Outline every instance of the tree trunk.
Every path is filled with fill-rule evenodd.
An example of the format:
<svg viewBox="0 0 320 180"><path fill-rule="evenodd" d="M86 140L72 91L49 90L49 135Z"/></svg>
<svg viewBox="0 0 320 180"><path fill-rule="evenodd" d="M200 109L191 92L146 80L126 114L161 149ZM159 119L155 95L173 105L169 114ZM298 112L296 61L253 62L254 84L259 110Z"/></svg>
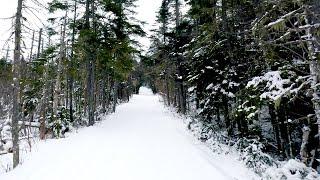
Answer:
<svg viewBox="0 0 320 180"><path fill-rule="evenodd" d="M186 99L184 95L184 87L183 82L179 82L178 85L179 94L178 92L179 95L180 112L183 114L187 113L186 112Z"/></svg>
<svg viewBox="0 0 320 180"><path fill-rule="evenodd" d="M66 13L64 21L64 24L62 28L61 26L61 34L60 45L61 43L60 49L58 63L57 76L54 88L53 103L53 113L54 121L56 120L58 113L58 106L62 104L60 104L61 86L61 80L62 62L65 58L65 37L66 33L67 15L67 10Z"/></svg>
<svg viewBox="0 0 320 180"><path fill-rule="evenodd" d="M229 114L229 107L228 98L224 95L222 95L222 101L224 109L224 118L226 126L227 131L229 136L231 135L233 130L232 128L230 119Z"/></svg>
<svg viewBox="0 0 320 180"><path fill-rule="evenodd" d="M102 112L105 114L107 112L106 107L107 95L106 92L107 94L106 89L106 81L104 78L102 81Z"/></svg>
<svg viewBox="0 0 320 180"><path fill-rule="evenodd" d="M41 55L44 51L44 39L42 37L41 44Z"/></svg>
<svg viewBox="0 0 320 180"><path fill-rule="evenodd" d="M227 18L227 0L222 0L222 4L221 8L222 14L221 19L222 17L222 29L225 31L227 31L227 25L228 27L227 21L228 23Z"/></svg>
<svg viewBox="0 0 320 180"><path fill-rule="evenodd" d="M307 147L306 147L308 143L310 131L311 131L309 127L308 126L304 126L302 129L302 142L300 150L300 156L303 163L307 164L308 158L308 154Z"/></svg>
<svg viewBox="0 0 320 180"><path fill-rule="evenodd" d="M75 27L77 12L77 0L75 0L74 3L74 14L73 23L74 23L72 31L72 35L71 54L69 68L69 111L70 117L69 117L71 122L75 121L74 120L73 115L73 87L74 81L73 77L74 63L74 49L75 43L76 25Z"/></svg>
<svg viewBox="0 0 320 180"><path fill-rule="evenodd" d="M308 51L309 67L312 80L311 85L311 87L313 91L313 98L312 100L317 121L318 129L318 134L320 134L320 95L319 97L320 92L319 85L318 86L320 73L319 71L319 67L320 67L319 61L317 58L317 54L316 49L320 48L315 44L319 41L316 40L318 40L315 35L315 29L310 26L306 30L306 34L308 38L307 47L308 45ZM312 17L315 15L312 15L311 11L307 5L305 8L305 20L307 25L312 25L315 18ZM318 1L314 1L313 4L316 7L320 6ZM319 145L320 143L320 137L319 139Z"/></svg>
<svg viewBox="0 0 320 180"><path fill-rule="evenodd" d="M44 84L42 96L40 102L40 120L39 118L40 126L40 130L39 128L40 134L40 139L43 140L45 139L46 135L46 108L48 100L48 96L50 87L48 76L49 70L49 63L48 61L46 66L45 64L44 77Z"/></svg>
<svg viewBox="0 0 320 180"><path fill-rule="evenodd" d="M35 35L35 31L33 31L32 39L31 46L30 55L29 60L31 61L32 60L33 52L34 43Z"/></svg>
<svg viewBox="0 0 320 180"><path fill-rule="evenodd" d="M92 40L92 34L90 28L90 5L92 5L92 1L90 0L86 0L86 4L85 21L85 29L87 34L88 32L86 39L87 40L86 45L86 53L87 73L87 96L88 114L89 126L92 126L94 123L94 56L93 58L94 53L93 51L94 47L92 47L92 45L90 41Z"/></svg>
<svg viewBox="0 0 320 180"><path fill-rule="evenodd" d="M271 120L272 126L273 124L273 129L275 138L277 145L277 146L279 153L282 153L283 152L283 148L281 143L279 130L279 126L276 115L274 105L274 103L270 103L269 106L269 112Z"/></svg>
<svg viewBox="0 0 320 180"><path fill-rule="evenodd" d="M10 47L8 45L6 53L5 60L9 61L9 53Z"/></svg>
<svg viewBox="0 0 320 180"><path fill-rule="evenodd" d="M116 111L116 107L118 99L118 86L119 86L117 81L115 81L114 84L113 101L113 109L112 109L114 113Z"/></svg>
<svg viewBox="0 0 320 180"><path fill-rule="evenodd" d="M179 53L178 48L179 50L178 44L178 40L179 34L178 30L180 23L180 2L179 0L175 0L175 11L176 29L176 37L175 48L177 56L176 67L177 73L178 75L176 84L177 86L177 92L179 107L179 112L183 114L187 113L186 112L186 102L184 94L184 82L183 80L181 62L182 58L178 55Z"/></svg>
<svg viewBox="0 0 320 180"><path fill-rule="evenodd" d="M280 106L276 108L276 115L278 119L278 122L280 122L280 134L282 146L283 147L286 158L291 158L292 154L291 149L292 151L290 139L290 136L287 125L288 126L286 114L286 104L287 102L284 97L283 99L279 100L281 101L279 105Z"/></svg>
<svg viewBox="0 0 320 180"><path fill-rule="evenodd" d="M15 168L19 163L19 120L21 115L20 92L20 70L21 42L21 30L22 22L21 24L22 16L22 10L23 0L18 0L18 4L17 9L15 24L15 47L14 51L13 72L13 92L12 96L13 100L12 115L12 134L13 148L12 146L13 154L13 168Z"/></svg>
<svg viewBox="0 0 320 180"><path fill-rule="evenodd" d="M41 28L39 32L38 46L37 58L39 58L41 53L40 51L41 49L41 45L42 33L43 29Z"/></svg>
<svg viewBox="0 0 320 180"><path fill-rule="evenodd" d="M220 130L222 127L221 119L220 114L220 107L218 103L216 103L215 106L216 113L217 119L217 123Z"/></svg>
<svg viewBox="0 0 320 180"><path fill-rule="evenodd" d="M106 100L106 109L108 113L110 105L111 93L111 78L109 74L107 80L107 85Z"/></svg>
<svg viewBox="0 0 320 180"><path fill-rule="evenodd" d="M165 85L166 93L167 101L167 105L170 106L170 97L169 84L168 75L169 77L168 72L169 71L166 71L165 78Z"/></svg>

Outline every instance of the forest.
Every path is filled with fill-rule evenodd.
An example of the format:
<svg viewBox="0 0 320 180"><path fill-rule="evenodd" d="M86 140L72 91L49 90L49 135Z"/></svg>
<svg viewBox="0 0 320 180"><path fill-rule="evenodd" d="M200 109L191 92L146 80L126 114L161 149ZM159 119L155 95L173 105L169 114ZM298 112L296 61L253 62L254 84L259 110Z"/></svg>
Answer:
<svg viewBox="0 0 320 180"><path fill-rule="evenodd" d="M220 144L234 147L243 154L242 161L258 175L262 175L266 170L265 166L279 166L279 162L289 162L293 160L303 163L306 167L300 171L302 179L311 179L309 173L320 172L320 0L161 0L161 5L157 12L157 23L151 35L147 34L143 28L144 22L136 19L134 9L137 0L54 0L44 5L36 0L30 0L53 16L46 21L48 25L37 29L30 29L23 12L34 10L27 5L29 0L18 0L17 12L12 18L14 23L11 41L15 49L7 52L0 62L0 155L13 153L13 168L19 165L19 147L25 140L31 149L32 139L37 138L42 140L64 138L66 133L82 127L94 125L106 115L116 112L118 105L129 102L142 86L150 87L153 93L161 96L165 104L181 116L188 117L187 127L201 142L208 143L216 142ZM135 37L149 36L151 44L146 53ZM26 40L25 32L33 36Z"/></svg>
<svg viewBox="0 0 320 180"><path fill-rule="evenodd" d="M158 17L158 21L161 25L154 37L147 57L142 60L140 65L143 73L155 92L162 94L168 106L174 106L181 114L188 114L194 117L190 124L189 128L200 127L202 141L206 141L212 137L230 144L230 139L242 146L258 141L262 150L282 160L299 159L310 167L319 168L319 135L320 125L319 71L319 22L320 2L316 0L304 1L295 1L289 0L273 1L245 0L231 1L196 0L189 1L190 9L185 17L180 17L178 1L163 1Z"/></svg>

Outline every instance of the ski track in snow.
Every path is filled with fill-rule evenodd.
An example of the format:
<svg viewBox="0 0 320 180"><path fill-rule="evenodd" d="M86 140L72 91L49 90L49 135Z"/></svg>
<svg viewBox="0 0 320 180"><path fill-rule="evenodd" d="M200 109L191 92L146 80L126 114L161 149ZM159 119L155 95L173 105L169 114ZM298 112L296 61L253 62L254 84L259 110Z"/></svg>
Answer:
<svg viewBox="0 0 320 180"><path fill-rule="evenodd" d="M201 143L195 141L185 129L181 120L165 109L158 96L153 95L149 89L141 88L139 95L134 95L130 102L119 106L116 113L106 116L103 121L92 127L84 128L75 133L70 134L67 138L61 139L48 140L40 143L35 146L32 153L28 154L22 165L19 166L14 170L8 173L0 175L0 180L221 180L252 179L245 173L249 171L241 163L229 158L215 158L210 150Z"/></svg>

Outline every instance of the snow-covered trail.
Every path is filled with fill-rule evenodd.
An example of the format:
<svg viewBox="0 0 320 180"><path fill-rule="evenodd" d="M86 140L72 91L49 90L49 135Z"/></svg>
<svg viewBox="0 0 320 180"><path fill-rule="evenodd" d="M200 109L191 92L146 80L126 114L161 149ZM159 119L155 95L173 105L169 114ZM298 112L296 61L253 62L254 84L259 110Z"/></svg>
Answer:
<svg viewBox="0 0 320 180"><path fill-rule="evenodd" d="M74 133L65 139L51 140L39 143L32 153L28 155L23 164L11 172L0 176L0 180L225 180L236 179L218 167L222 162L211 160L208 156L203 147L199 148L187 134L180 122L176 120L174 116L166 111L161 102L159 102L159 97L151 94L148 89L142 89L142 93L134 96L130 102L119 106L115 114L107 116L105 120L93 127L81 129L78 133ZM228 170L233 171L232 166ZM235 171L240 170L236 167Z"/></svg>

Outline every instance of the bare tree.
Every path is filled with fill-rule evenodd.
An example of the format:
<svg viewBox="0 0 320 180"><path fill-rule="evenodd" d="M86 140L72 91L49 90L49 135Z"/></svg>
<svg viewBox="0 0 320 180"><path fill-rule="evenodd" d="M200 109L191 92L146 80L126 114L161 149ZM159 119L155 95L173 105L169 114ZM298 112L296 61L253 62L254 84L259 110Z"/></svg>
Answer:
<svg viewBox="0 0 320 180"><path fill-rule="evenodd" d="M20 68L21 46L21 42L22 12L22 8L23 0L18 0L18 4L17 9L15 23L15 42L13 68L13 93L12 97L13 101L12 114L12 126L13 156L13 167L15 168L19 163L19 121L21 113L20 100Z"/></svg>

